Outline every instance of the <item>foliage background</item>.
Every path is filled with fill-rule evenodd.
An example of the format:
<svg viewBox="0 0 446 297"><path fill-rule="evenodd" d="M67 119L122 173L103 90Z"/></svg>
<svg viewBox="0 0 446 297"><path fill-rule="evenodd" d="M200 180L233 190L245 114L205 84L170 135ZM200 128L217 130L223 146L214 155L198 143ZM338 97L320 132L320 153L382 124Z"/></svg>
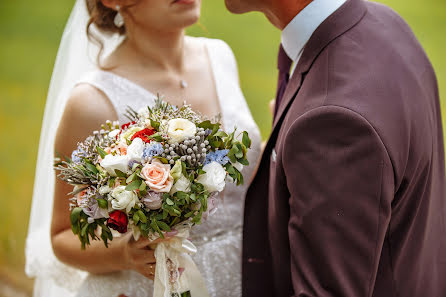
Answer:
<svg viewBox="0 0 446 297"><path fill-rule="evenodd" d="M60 38L75 0L44 0L34 1L16 0L12 1L0 0L0 126L1 132L0 161L0 276L30 292L33 283L25 278L23 271L24 263L24 246L33 185L34 169L46 94ZM202 17L200 23L189 30L189 34L225 39L233 49L238 60L242 86L250 107L265 139L268 135L271 123L267 103L274 96L276 77L275 61L280 32L271 26L261 14L253 13L241 16L233 15L226 11L223 0L203 0ZM446 48L446 6L445 0L379 0L393 8L403 16L411 26L430 57L438 76L441 95L446 91L446 60L444 56ZM442 101L442 109L446 109L446 102Z"/></svg>

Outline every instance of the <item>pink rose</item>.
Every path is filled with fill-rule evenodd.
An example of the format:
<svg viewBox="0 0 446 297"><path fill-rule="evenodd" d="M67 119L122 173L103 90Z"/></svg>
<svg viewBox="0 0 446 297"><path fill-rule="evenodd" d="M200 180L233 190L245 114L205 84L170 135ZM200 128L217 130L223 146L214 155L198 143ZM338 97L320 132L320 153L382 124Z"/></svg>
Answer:
<svg viewBox="0 0 446 297"><path fill-rule="evenodd" d="M164 164L158 160L154 159L151 164L146 164L143 168L141 172L142 177L146 180L146 184L148 185L150 189L156 192L162 192L167 193L171 190L174 180L170 173L170 164Z"/></svg>

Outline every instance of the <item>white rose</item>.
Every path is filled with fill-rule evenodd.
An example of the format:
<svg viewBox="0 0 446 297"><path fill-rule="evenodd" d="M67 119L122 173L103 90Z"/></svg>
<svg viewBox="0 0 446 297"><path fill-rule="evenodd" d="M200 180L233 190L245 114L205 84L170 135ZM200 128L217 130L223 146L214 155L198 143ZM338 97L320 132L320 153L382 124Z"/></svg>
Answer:
<svg viewBox="0 0 446 297"><path fill-rule="evenodd" d="M121 210L125 209L128 214L130 211L135 205L138 201L138 199L137 195L133 191L129 191L125 190L126 186L118 186L110 193L112 208L116 210Z"/></svg>
<svg viewBox="0 0 446 297"><path fill-rule="evenodd" d="M127 156L129 161L135 161L140 162L142 161L142 157L145 146L145 145L141 138L135 138L129 146L128 145L127 152Z"/></svg>
<svg viewBox="0 0 446 297"><path fill-rule="evenodd" d="M197 182L203 184L207 191L211 192L220 192L224 190L225 184L226 172L222 165L214 161L202 167L206 173L201 175L197 178Z"/></svg>
<svg viewBox="0 0 446 297"><path fill-rule="evenodd" d="M103 185L105 186L101 186L98 190L99 194L101 195L105 195L109 193L110 191L111 193L112 188L107 185Z"/></svg>
<svg viewBox="0 0 446 297"><path fill-rule="evenodd" d="M114 139L119 134L120 130L121 129L116 129L108 133L108 135L109 137Z"/></svg>
<svg viewBox="0 0 446 297"><path fill-rule="evenodd" d="M104 158L100 163L101 166L112 176L116 176L115 169L117 169L125 173L127 172L128 168L129 159L128 159L127 155L119 156L114 156L111 154L107 154Z"/></svg>
<svg viewBox="0 0 446 297"><path fill-rule="evenodd" d="M168 129L167 133L169 137L169 143L175 143L175 142L179 143L183 141L187 138L195 136L197 129L194 123L186 119L182 119L181 118L177 119L169 120L168 125Z"/></svg>
<svg viewBox="0 0 446 297"><path fill-rule="evenodd" d="M191 191L190 190L191 182L183 175L181 175L181 176L176 182L173 186L170 192L170 195L172 195L177 192L179 191L186 192L186 193Z"/></svg>

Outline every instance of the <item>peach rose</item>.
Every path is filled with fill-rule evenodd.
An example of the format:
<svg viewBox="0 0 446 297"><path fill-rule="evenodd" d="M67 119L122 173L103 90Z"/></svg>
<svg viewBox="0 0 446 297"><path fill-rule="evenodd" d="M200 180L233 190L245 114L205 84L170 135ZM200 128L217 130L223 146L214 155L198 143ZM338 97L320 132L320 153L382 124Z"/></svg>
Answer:
<svg viewBox="0 0 446 297"><path fill-rule="evenodd" d="M164 164L158 160L154 159L151 164L146 164L143 168L141 172L142 177L146 180L146 184L148 185L150 189L156 192L163 192L167 193L171 190L174 180L170 173L170 164Z"/></svg>

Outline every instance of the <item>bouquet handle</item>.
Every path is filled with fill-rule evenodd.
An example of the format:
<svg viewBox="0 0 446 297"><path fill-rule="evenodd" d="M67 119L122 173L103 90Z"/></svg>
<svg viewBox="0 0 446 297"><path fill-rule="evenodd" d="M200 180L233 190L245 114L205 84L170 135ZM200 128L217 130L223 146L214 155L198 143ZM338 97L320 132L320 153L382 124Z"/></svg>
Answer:
<svg viewBox="0 0 446 297"><path fill-rule="evenodd" d="M209 297L209 295L204 280L197 267L190 255L196 253L196 248L188 239L176 236L168 241L160 242L155 249L155 257L157 261L154 284L154 297L180 297L184 296L199 297ZM184 269L182 273L179 272L179 268Z"/></svg>

